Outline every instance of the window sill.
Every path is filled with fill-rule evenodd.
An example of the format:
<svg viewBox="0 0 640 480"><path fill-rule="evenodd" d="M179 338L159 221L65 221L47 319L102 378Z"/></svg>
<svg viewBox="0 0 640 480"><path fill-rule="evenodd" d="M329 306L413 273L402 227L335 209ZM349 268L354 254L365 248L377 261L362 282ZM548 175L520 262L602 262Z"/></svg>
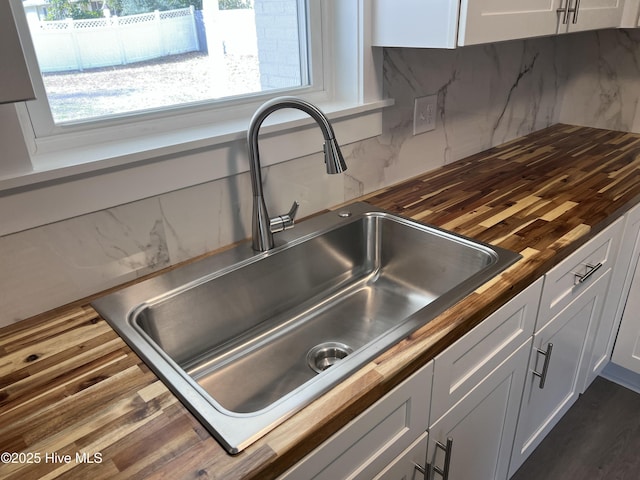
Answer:
<svg viewBox="0 0 640 480"><path fill-rule="evenodd" d="M217 126L209 125L195 129L179 130L168 133L152 133L142 139L133 139L50 152L32 154L33 171L0 177L0 190L4 197L0 209L0 236L183 188L246 172L250 168L246 151L246 131L248 120L240 122L224 122ZM282 110L269 117L261 129L261 159L264 167L321 151L323 142L320 133L311 119L296 110ZM320 106L331 120L339 143L345 145L379 135L382 130L382 109L393 104L393 100L380 100L360 105L329 104Z"/></svg>
<svg viewBox="0 0 640 480"><path fill-rule="evenodd" d="M230 143L245 141L248 119L193 128L157 133L152 132L146 136L80 147L47 152L47 140L40 141L38 150L31 155L33 170L29 172L4 176L0 176L0 191L57 180L76 175L87 175L102 170L129 166L141 162L150 162L205 149L215 149ZM346 144L378 135L370 118L383 108L393 104L393 100L382 100L356 106L337 103L323 105L322 109L334 124L339 143ZM268 118L261 129L261 137L275 137L289 134L293 130L314 130L313 121L303 113L295 110L284 110L275 113ZM306 147L299 139L294 148L279 149L279 159L270 163L277 163L321 151L322 142L310 142ZM354 120L365 123L359 127L353 124ZM248 170L246 168L234 173Z"/></svg>

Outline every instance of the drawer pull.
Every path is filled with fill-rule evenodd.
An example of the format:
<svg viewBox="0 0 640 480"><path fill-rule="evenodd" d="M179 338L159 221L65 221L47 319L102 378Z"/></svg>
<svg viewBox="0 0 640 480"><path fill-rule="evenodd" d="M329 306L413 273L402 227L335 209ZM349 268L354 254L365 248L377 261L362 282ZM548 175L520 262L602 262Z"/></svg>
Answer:
<svg viewBox="0 0 640 480"><path fill-rule="evenodd" d="M540 349L537 349L538 354L542 354L545 358L543 366L542 372L538 372L533 369L532 374L540 378L539 384L539 388L543 389L545 384L549 365L550 360L553 348L553 343L548 343L546 352Z"/></svg>
<svg viewBox="0 0 640 480"><path fill-rule="evenodd" d="M574 285L577 285L583 283L589 279L593 274L604 265L600 262L595 265L586 264L587 270L585 274L574 273Z"/></svg>

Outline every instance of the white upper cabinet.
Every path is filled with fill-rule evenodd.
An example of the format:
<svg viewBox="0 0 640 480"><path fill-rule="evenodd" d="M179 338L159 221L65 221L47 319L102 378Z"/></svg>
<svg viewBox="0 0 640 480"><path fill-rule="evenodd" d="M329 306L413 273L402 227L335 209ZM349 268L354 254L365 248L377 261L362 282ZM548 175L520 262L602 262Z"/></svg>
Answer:
<svg viewBox="0 0 640 480"><path fill-rule="evenodd" d="M529 37L557 34L559 20L562 20L556 11L558 7L558 0L462 0L460 11L460 28L458 40L458 45L469 45Z"/></svg>
<svg viewBox="0 0 640 480"><path fill-rule="evenodd" d="M445 0L373 0L373 21L372 42L374 46L448 48L455 48L458 28L458 19L459 1Z"/></svg>
<svg viewBox="0 0 640 480"><path fill-rule="evenodd" d="M17 29L14 20L11 3L5 0L0 2L0 63L0 104L5 103L21 101L35 98L31 80L26 65L20 40L17 33ZM14 8L22 8L19 3L14 3Z"/></svg>
<svg viewBox="0 0 640 480"><path fill-rule="evenodd" d="M564 33L621 26L625 0L434 0L373 0L374 10L373 44L379 46L445 48Z"/></svg>

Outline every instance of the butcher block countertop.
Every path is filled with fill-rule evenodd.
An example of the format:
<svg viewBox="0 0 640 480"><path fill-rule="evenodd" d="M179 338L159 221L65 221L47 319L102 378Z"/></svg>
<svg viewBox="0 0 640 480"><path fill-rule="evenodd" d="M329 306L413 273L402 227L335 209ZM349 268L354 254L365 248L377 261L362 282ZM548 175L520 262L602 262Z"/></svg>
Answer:
<svg viewBox="0 0 640 480"><path fill-rule="evenodd" d="M229 455L86 301L61 308L0 330L0 452L14 452L0 463L0 479L80 478L166 479L274 479L353 418L640 200L640 135L565 125L555 125L362 198L373 205L521 253L523 258L513 266L395 346L236 456Z"/></svg>

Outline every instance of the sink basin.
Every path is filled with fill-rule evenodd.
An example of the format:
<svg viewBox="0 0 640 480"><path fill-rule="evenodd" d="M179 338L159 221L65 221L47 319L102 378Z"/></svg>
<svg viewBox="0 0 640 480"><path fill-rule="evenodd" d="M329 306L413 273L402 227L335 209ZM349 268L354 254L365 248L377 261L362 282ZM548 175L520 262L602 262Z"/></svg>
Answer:
<svg viewBox="0 0 640 480"><path fill-rule="evenodd" d="M435 317L518 259L519 255L384 212L365 203L354 203L337 212L329 212L298 224L295 229L278 234L276 248L267 252L255 253L247 243L96 300L92 305L148 364L230 453L238 452L376 356Z"/></svg>

